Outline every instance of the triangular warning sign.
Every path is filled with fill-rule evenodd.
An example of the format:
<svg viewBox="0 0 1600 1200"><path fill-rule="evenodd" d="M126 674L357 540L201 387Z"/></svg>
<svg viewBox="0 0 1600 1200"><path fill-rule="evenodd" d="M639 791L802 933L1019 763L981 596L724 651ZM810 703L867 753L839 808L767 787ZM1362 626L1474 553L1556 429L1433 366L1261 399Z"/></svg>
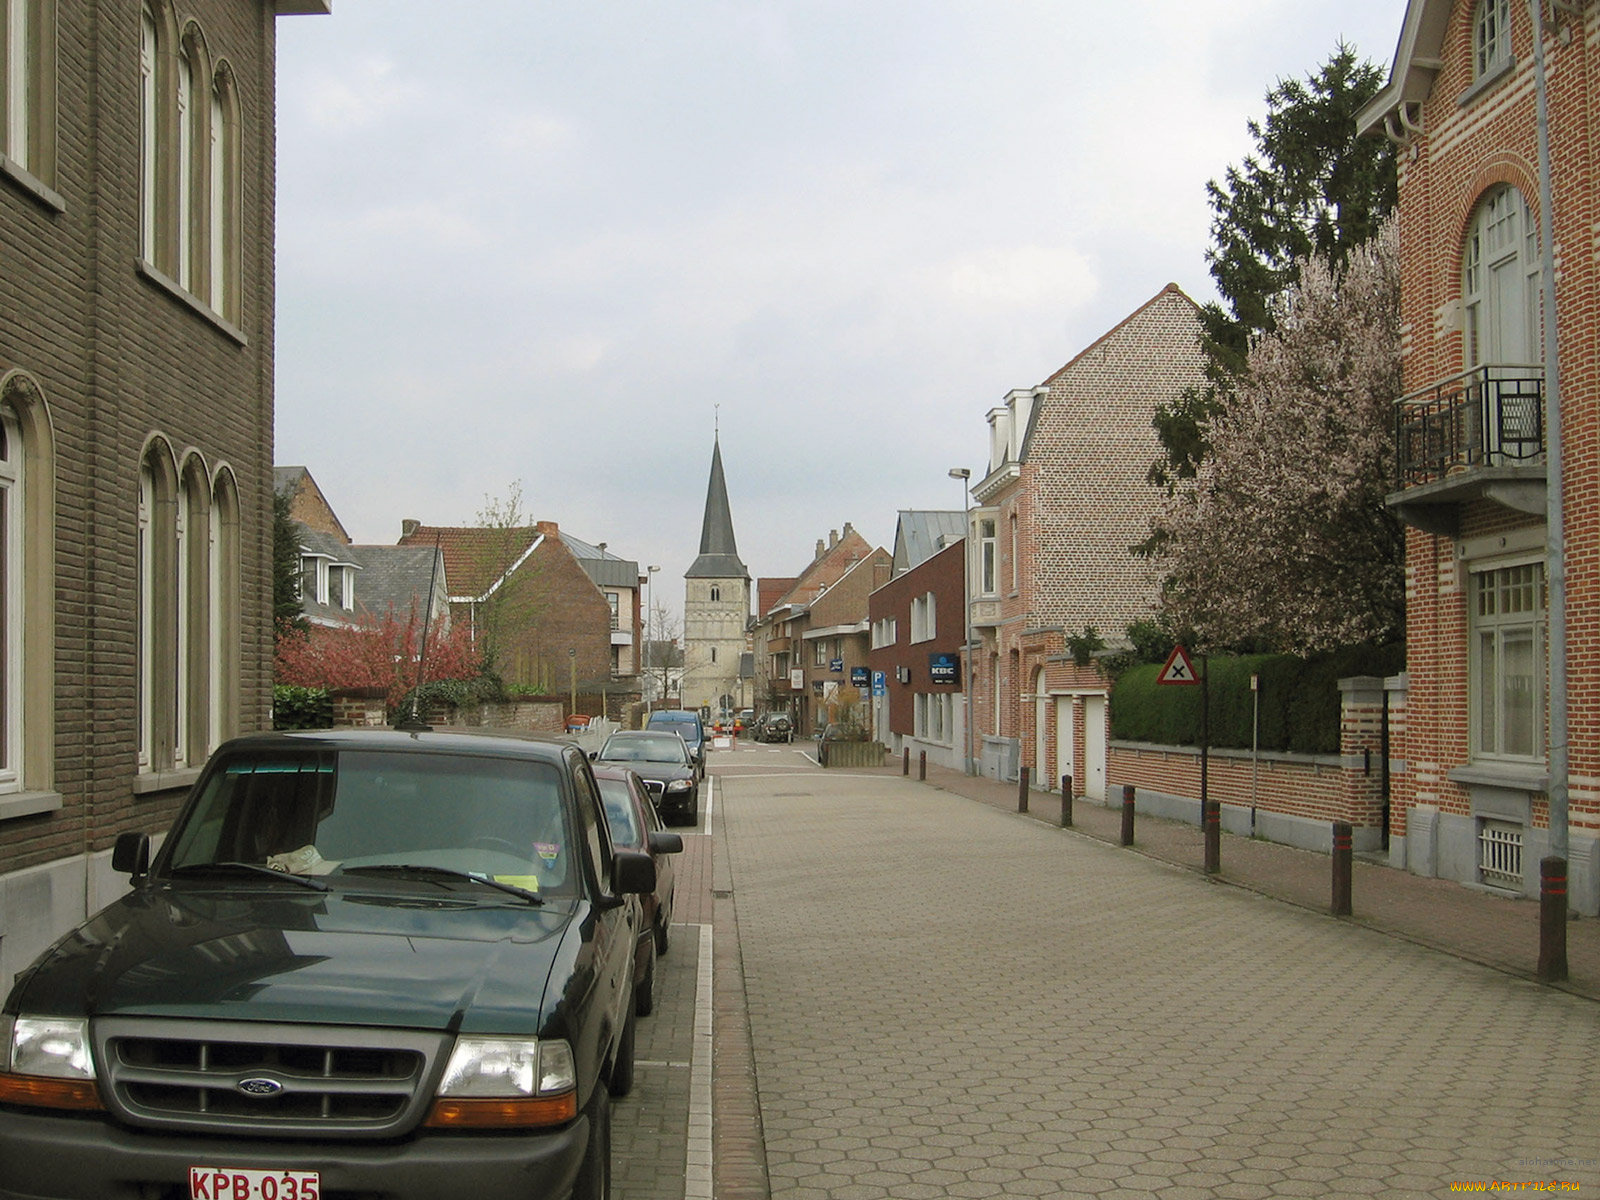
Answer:
<svg viewBox="0 0 1600 1200"><path fill-rule="evenodd" d="M1199 682L1191 660L1182 645L1176 645L1168 657L1158 677L1157 684L1186 685L1193 685Z"/></svg>

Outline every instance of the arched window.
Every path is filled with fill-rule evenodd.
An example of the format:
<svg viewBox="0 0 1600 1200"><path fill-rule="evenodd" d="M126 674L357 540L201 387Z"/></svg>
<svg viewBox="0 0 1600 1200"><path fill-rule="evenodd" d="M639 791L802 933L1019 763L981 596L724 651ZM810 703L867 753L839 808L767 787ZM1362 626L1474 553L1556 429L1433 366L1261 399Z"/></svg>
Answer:
<svg viewBox="0 0 1600 1200"><path fill-rule="evenodd" d="M191 293L195 292L195 257L193 251L193 232L195 221L195 176L198 150L195 135L196 120L195 70L188 52L179 56L176 65L176 117L177 121L176 170L176 198L174 218L176 223L176 241L175 270L176 280Z"/></svg>
<svg viewBox="0 0 1600 1200"><path fill-rule="evenodd" d="M1465 366L1533 364L1542 358L1539 306L1537 230L1523 194L1514 187L1500 186L1488 192L1471 221L1463 253L1462 284L1465 313Z"/></svg>
<svg viewBox="0 0 1600 1200"><path fill-rule="evenodd" d="M8 408L0 408L0 792L20 790L19 758L22 741L22 675L19 651L23 634L23 601L20 593L22 533L22 444L19 424Z"/></svg>
<svg viewBox="0 0 1600 1200"><path fill-rule="evenodd" d="M1510 60L1510 0L1478 0L1474 14L1473 31L1475 77L1482 78Z"/></svg>
<svg viewBox="0 0 1600 1200"><path fill-rule="evenodd" d="M224 63L214 74L211 87L208 154L209 166L208 254L209 282L208 302L213 311L230 320L237 320L239 308L240 224L240 163L238 137L238 97L229 68Z"/></svg>
<svg viewBox="0 0 1600 1200"><path fill-rule="evenodd" d="M239 507L236 483L230 470L219 470L211 490L212 500L209 523L208 570L209 633L207 694L209 698L207 752L238 731L237 685L239 650L238 612L239 606Z"/></svg>
<svg viewBox="0 0 1600 1200"><path fill-rule="evenodd" d="M54 767L54 631L55 609L54 524L54 447L50 416L36 382L20 371L0 375L0 795L49 791Z"/></svg>
<svg viewBox="0 0 1600 1200"><path fill-rule="evenodd" d="M141 257L153 265L157 260L157 211L159 207L159 179L158 164L162 139L158 76L160 37L159 27L153 12L146 6L142 11L140 102L140 174Z"/></svg>

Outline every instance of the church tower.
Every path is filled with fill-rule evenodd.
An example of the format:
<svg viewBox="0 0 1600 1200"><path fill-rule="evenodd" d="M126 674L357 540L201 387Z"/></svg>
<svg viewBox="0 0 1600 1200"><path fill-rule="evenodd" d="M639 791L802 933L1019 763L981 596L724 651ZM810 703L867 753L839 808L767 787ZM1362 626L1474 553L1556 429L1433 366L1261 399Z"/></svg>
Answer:
<svg viewBox="0 0 1600 1200"><path fill-rule="evenodd" d="M746 566L738 556L718 439L714 446L698 556L685 575L683 705L689 709L707 709L713 718L725 709L736 710L744 703L740 670L746 649L746 631L750 609L750 578Z"/></svg>

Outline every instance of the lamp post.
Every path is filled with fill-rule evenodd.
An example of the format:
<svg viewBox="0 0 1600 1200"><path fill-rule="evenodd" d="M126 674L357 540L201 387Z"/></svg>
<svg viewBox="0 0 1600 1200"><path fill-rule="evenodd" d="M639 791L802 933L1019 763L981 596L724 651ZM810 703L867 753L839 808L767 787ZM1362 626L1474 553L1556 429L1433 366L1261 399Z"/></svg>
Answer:
<svg viewBox="0 0 1600 1200"><path fill-rule="evenodd" d="M652 648L654 640L651 633L653 618L653 577L662 568L658 565L647 565L644 664L645 676L653 681L653 677L650 673L655 651ZM655 706L653 699L649 705L652 710ZM665 689L663 684L663 697Z"/></svg>
<svg viewBox="0 0 1600 1200"><path fill-rule="evenodd" d="M971 686L972 631L970 574L971 566L970 470L966 468L952 468L948 473L951 478L960 481L962 487L964 524L963 543L963 569L964 651L962 662L963 677L964 771L968 776L974 774L973 735L973 724L971 712L972 691Z"/></svg>

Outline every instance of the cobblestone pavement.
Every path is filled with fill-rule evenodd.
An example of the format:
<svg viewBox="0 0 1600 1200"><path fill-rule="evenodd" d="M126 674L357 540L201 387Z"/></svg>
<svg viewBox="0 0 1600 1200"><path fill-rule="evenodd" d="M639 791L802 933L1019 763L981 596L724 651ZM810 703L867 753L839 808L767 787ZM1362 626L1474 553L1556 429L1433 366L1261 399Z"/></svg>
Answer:
<svg viewBox="0 0 1600 1200"><path fill-rule="evenodd" d="M717 991L716 1194L798 1200L1089 1194L1120 1197L1433 1196L1450 1194L1451 1183L1565 1181L1600 1191L1600 1005L1349 921L1339 921L953 793L885 774L828 772L754 748L713 758L720 783L713 826ZM748 1047L725 1050L725 1041L742 982ZM719 967L736 950L740 979Z"/></svg>

